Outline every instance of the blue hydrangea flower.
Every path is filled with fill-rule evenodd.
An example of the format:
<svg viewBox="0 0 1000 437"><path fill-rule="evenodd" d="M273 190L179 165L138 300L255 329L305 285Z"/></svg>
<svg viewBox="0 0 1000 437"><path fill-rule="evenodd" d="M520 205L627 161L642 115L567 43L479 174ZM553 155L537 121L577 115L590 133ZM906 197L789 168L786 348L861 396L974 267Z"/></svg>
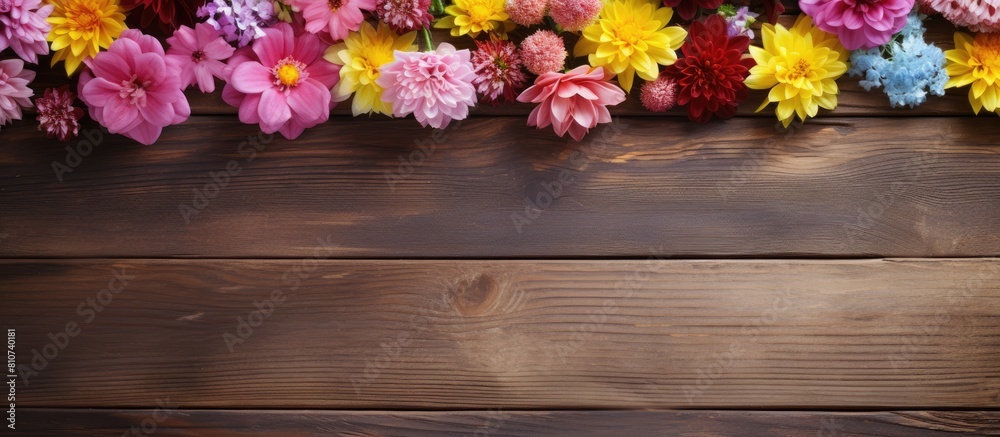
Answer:
<svg viewBox="0 0 1000 437"><path fill-rule="evenodd" d="M874 49L854 51L851 56L851 67L847 73L852 77L863 76L859 83L868 92L874 87L882 87L893 107L908 106L912 108L924 103L928 94L939 96L944 95L944 87L949 78L945 68L945 56L941 49L924 41L923 37L925 29L922 22L924 17L914 12L909 15L906 26L886 45Z"/></svg>

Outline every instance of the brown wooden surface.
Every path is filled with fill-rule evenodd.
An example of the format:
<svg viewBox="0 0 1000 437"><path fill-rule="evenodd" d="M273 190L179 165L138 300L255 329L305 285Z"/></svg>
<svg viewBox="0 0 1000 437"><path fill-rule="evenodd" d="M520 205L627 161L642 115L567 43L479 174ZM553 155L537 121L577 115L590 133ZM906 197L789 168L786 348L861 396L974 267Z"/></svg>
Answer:
<svg viewBox="0 0 1000 437"><path fill-rule="evenodd" d="M754 113L765 92L752 92L734 120L701 126L685 121L681 109L664 115L645 112L634 95L612 110L617 123L599 128L579 144L525 126L529 104L476 108L469 120L440 133L420 127L412 118L350 117L347 102L334 109L331 121L292 141L277 138L256 150L240 143L259 133L256 126L241 125L217 94L188 93L194 116L149 147L109 134L60 183L51 165L67 161L66 145L44 139L32 119L1 128L0 145L0 327L17 329L18 364L25 365L72 321L82 330L26 384L17 384L18 435L539 436L901 436L1000 435L1000 235L1000 123L994 114L973 117L963 88L911 110L892 110L881 90L865 91L846 75L840 81L839 107L789 132L775 129L772 108ZM225 341L275 289L288 299L230 351ZM186 222L180 211L231 161L240 170ZM933 18L926 38L951 49L953 25ZM117 271L133 277L119 294L101 294ZM536 204L562 173L569 179L551 204ZM58 73L41 72L36 89L66 83ZM114 296L88 323L88 299ZM472 40L435 32L436 40L470 48Z"/></svg>
<svg viewBox="0 0 1000 437"><path fill-rule="evenodd" d="M1000 413L993 411L909 411L844 413L822 412L723 411L514 411L499 409L483 411L441 412L300 411L192 410L119 410L27 409L22 413L31 428L60 432L69 435L90 436L119 435L143 424L158 436L247 436L278 435L290 437L313 436L406 436L410 437L489 436L541 436L600 437L619 435L626 430L632 435L664 435L694 437L734 436L841 437L869 436L890 437L1000 435Z"/></svg>
<svg viewBox="0 0 1000 437"><path fill-rule="evenodd" d="M770 119L740 119L701 127L683 120L624 119L576 144L525 125L522 118L475 119L443 132L423 131L416 123L362 118L342 118L308 131L295 142L276 138L254 157L239 152L241 142L260 131L228 117L199 117L167 130L157 145L148 148L118 136L105 135L103 143L60 183L51 164L65 161L67 146L46 140L28 124L3 130L7 138L21 139L0 148L1 257L308 257L316 236L332 234L339 245L335 257L515 257L644 256L657 249L664 256L705 257L757 256L922 257L989 256L1000 254L1000 152L993 138L1000 137L1000 122L984 118L825 119L812 121L794 132L776 132ZM181 205L195 206L196 191L214 193L212 173L224 172L230 160L241 168L204 208L185 219ZM420 146L427 150L427 158L409 158ZM547 191L561 191L553 202ZM558 182L563 171L569 183Z"/></svg>
<svg viewBox="0 0 1000 437"><path fill-rule="evenodd" d="M22 407L155 407L154 399L168 397L180 408L313 408L385 409L748 408L872 409L877 408L997 408L1000 394L1000 262L995 259L940 260L742 261L325 261L307 260L13 260L0 263L4 304L0 317L18 328L18 343L26 357L72 320L83 330L19 394ZM286 300L230 350L225 333L237 334L238 324L277 288ZM89 324L77 307L106 287L116 271L134 277Z"/></svg>

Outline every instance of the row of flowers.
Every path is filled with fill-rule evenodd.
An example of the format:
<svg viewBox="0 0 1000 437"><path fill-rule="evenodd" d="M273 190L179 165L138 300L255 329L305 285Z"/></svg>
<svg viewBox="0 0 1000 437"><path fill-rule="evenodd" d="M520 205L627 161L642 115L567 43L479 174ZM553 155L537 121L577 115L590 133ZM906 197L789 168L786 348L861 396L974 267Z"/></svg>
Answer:
<svg viewBox="0 0 1000 437"><path fill-rule="evenodd" d="M915 106L948 88L969 86L969 100L975 112L1000 110L1000 0L885 0L800 0L801 14L789 28L775 22L784 9L777 0L751 0L726 4L721 0L455 0L447 5L439 0L47 0L0 0L0 51L18 56L0 61L0 126L22 117L22 108L36 107L40 129L64 142L77 134L84 110L76 106L77 93L90 117L109 130L148 145L156 141L165 127L186 121L191 112L184 90L195 86L204 93L215 92L216 80L223 80L222 100L238 109L239 120L292 139L329 118L331 107L350 98L353 115L413 116L421 125L442 128L468 116L471 107L517 101L534 104L527 123L579 141L595 125L611 121L608 107L622 103L633 88L646 109L660 113L676 106L685 108L691 120L702 123L732 117L751 89L770 90L758 111L775 103L775 115L785 126L837 107L838 79L845 74L858 77L863 88L882 87L893 106ZM32 102L30 85L36 74L25 66L51 53L51 66L61 64L74 83L46 91ZM946 52L925 41L922 19L934 12L976 33L955 32L955 49ZM433 43L430 28L449 29L453 37L474 39L475 50ZM125 25L127 13L152 33L156 22L170 34L164 41ZM751 46L756 19L767 22L760 27L762 46ZM575 40L571 58L566 42Z"/></svg>

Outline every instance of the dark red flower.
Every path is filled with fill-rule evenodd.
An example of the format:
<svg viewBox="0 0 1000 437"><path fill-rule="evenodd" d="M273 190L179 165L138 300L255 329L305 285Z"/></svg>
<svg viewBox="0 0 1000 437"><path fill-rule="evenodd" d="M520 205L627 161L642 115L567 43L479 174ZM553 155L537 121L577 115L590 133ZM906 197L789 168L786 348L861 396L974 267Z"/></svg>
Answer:
<svg viewBox="0 0 1000 437"><path fill-rule="evenodd" d="M148 27L154 20L158 20L162 25L174 30L180 25L193 26L195 21L195 14L198 7L203 6L206 0L122 0L121 4L124 9L129 10L140 7L142 8L141 14L140 25L144 28Z"/></svg>
<svg viewBox="0 0 1000 437"><path fill-rule="evenodd" d="M690 20L694 18L699 11L699 8L710 9L717 9L723 4L724 0L663 0L664 5L674 8L680 17L685 20Z"/></svg>
<svg viewBox="0 0 1000 437"><path fill-rule="evenodd" d="M733 117L737 105L747 98L748 91L744 81L754 63L753 58L743 57L751 42L749 38L742 35L730 38L727 32L727 23L721 15L711 15L703 21L697 21L692 23L687 39L681 49L684 55L665 71L676 80L678 85L678 104L687 106L689 118L694 121L706 124L714 116L724 119Z"/></svg>

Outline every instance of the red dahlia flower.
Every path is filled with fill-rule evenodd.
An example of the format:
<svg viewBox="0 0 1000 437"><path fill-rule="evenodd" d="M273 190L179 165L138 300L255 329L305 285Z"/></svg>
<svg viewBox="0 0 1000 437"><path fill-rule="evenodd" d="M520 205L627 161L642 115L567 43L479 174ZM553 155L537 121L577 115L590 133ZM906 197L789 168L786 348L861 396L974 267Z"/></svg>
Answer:
<svg viewBox="0 0 1000 437"><path fill-rule="evenodd" d="M180 25L185 25L193 27L197 8L205 4L205 0L122 0L121 5L127 10L131 10L138 7L142 7L140 24L143 28L148 27L156 18L163 25L171 29L175 29Z"/></svg>
<svg viewBox="0 0 1000 437"><path fill-rule="evenodd" d="M664 5L674 8L681 18L685 20L691 20L697 15L699 8L710 9L717 9L723 4L723 0L663 0Z"/></svg>
<svg viewBox="0 0 1000 437"><path fill-rule="evenodd" d="M686 42L682 47L683 57L665 71L678 82L677 104L687 106L690 120L702 123L710 121L713 115L724 119L733 117L738 104L747 98L748 92L744 81L754 63L753 58L743 57L751 42L748 37L741 35L732 38L728 36L726 20L720 15L710 15L704 22L698 21L692 23Z"/></svg>

